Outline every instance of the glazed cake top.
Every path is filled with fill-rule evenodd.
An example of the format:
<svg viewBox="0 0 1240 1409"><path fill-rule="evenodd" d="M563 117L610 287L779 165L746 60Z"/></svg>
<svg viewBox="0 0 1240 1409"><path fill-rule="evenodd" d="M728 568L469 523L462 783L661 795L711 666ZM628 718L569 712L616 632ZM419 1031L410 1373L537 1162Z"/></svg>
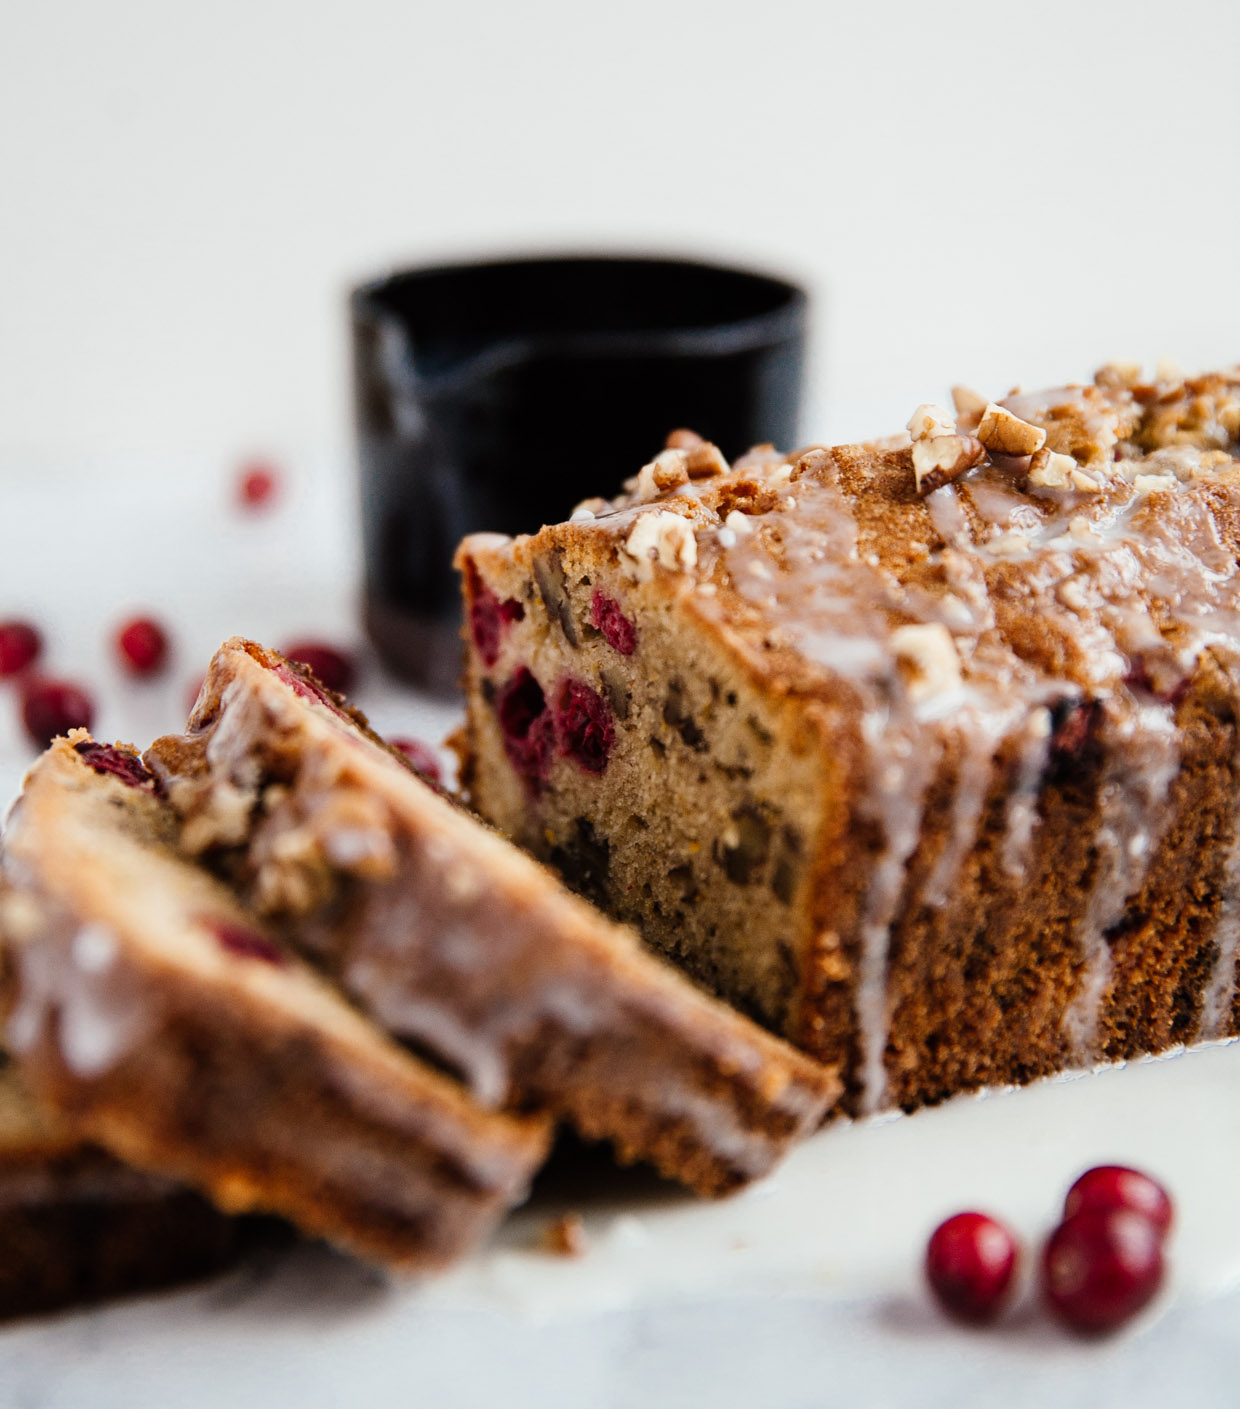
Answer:
<svg viewBox="0 0 1240 1409"><path fill-rule="evenodd" d="M686 596L693 613L715 623L755 671L786 688L835 693L842 683L906 695L923 716L956 707L962 693L1020 693L1032 702L1132 688L1162 697L1180 689L1203 645L1240 639L1236 546L1240 533L1240 368L1186 380L1167 373L1143 382L1136 368L1108 366L1090 384L1008 396L996 404L957 388L957 416L923 405L909 423L911 438L782 454L759 446L729 467L714 447L683 431L612 500L587 499L568 521L533 538L527 552L574 541L605 551L635 583L655 579Z"/></svg>
<svg viewBox="0 0 1240 1409"><path fill-rule="evenodd" d="M1085 840L1097 857L1079 931L1084 977L1064 1029L1086 1060L1110 963L1105 935L1139 889L1170 818L1169 790L1180 763L1175 716L1209 647L1217 665L1240 648L1240 369L1186 379L1166 366L1148 380L1137 367L1112 364L1087 384L1009 395L996 404L958 387L955 416L931 405L916 409L905 436L868 444L807 449L787 457L760 446L729 467L716 448L683 431L612 500L586 500L568 522L513 541L478 535L462 547L485 576L489 560L529 566L556 549L585 557L600 584L610 570L632 595L674 592L685 615L710 631L768 695L795 695L854 740L849 790L858 813L876 823L883 839L864 902L858 998L869 1106L882 1101L885 955L931 783L945 773L955 781L950 831L922 900L942 905L976 834L998 759L1008 793L1004 865L1020 876L1037 826L1037 796L1043 781L1092 761L1096 831ZM1229 975L1222 959L1201 1036L1224 1001Z"/></svg>

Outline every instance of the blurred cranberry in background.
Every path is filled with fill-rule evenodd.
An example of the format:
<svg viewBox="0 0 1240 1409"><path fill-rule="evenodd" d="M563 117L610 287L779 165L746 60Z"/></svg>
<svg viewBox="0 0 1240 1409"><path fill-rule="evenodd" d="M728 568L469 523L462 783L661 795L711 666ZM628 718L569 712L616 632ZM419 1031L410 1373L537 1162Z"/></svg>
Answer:
<svg viewBox="0 0 1240 1409"><path fill-rule="evenodd" d="M14 620L0 621L0 679L14 676L32 664L38 657L42 648L42 638L37 629L28 623Z"/></svg>
<svg viewBox="0 0 1240 1409"><path fill-rule="evenodd" d="M91 728L94 712L94 703L89 693L73 682L46 678L36 678L27 682L22 694L21 707L23 724L30 739L38 747L45 748L55 736L66 734L72 727Z"/></svg>
<svg viewBox="0 0 1240 1409"><path fill-rule="evenodd" d="M1096 1335L1115 1330L1144 1308L1158 1291L1163 1278L1162 1233L1145 1215L1126 1208L1093 1208L1069 1217L1052 1232L1044 1251L1042 1267L1043 1294L1050 1310L1065 1326L1080 1333Z"/></svg>
<svg viewBox="0 0 1240 1409"><path fill-rule="evenodd" d="M954 1215L939 1226L931 1236L926 1250L925 1269L928 1282L942 1308L958 1320L978 1324L994 1320L1006 1304L1018 1258L1018 1244L1006 1227L988 1215L973 1210Z"/></svg>
<svg viewBox="0 0 1240 1409"><path fill-rule="evenodd" d="M1173 1206L1170 1196L1159 1182L1141 1172L1124 1166L1099 1166L1086 1171L1071 1187L1065 1199L1064 1220L1088 1210L1125 1208L1143 1215L1165 1236L1173 1220Z"/></svg>
<svg viewBox="0 0 1240 1409"><path fill-rule="evenodd" d="M349 654L323 642L306 640L294 643L284 648L283 653L288 659L308 667L322 684L331 690L344 694L351 689L356 677L356 667L353 657Z"/></svg>
<svg viewBox="0 0 1240 1409"><path fill-rule="evenodd" d="M236 484L236 498L240 507L249 512L269 508L275 503L281 488L281 477L277 469L267 462L253 461L243 465L238 472Z"/></svg>
<svg viewBox="0 0 1240 1409"><path fill-rule="evenodd" d="M438 785L442 780L441 764L434 751L422 741L407 737L395 737L388 741L393 748L403 754L417 772Z"/></svg>
<svg viewBox="0 0 1240 1409"><path fill-rule="evenodd" d="M147 676L159 673L167 661L169 647L168 636L159 623L150 618L140 617L126 622L118 631L115 640L121 666L132 675Z"/></svg>

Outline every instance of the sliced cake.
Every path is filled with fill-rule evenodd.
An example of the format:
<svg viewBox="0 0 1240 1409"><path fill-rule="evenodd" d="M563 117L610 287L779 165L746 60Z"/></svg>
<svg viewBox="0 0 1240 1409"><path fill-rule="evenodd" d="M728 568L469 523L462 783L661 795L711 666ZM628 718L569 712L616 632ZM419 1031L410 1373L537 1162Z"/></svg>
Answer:
<svg viewBox="0 0 1240 1409"><path fill-rule="evenodd" d="M168 1180L132 1169L70 1132L60 1120L32 1099L16 1069L0 1056L0 1320L21 1317L196 1280L228 1267L260 1234L259 1221L233 1218L219 1212L201 1197Z"/></svg>
<svg viewBox="0 0 1240 1409"><path fill-rule="evenodd" d="M71 1136L97 1142L129 1165L182 1181L230 1212L267 1211L375 1262L411 1269L441 1266L473 1245L523 1192L546 1150L547 1124L482 1111L456 1084L408 1054L356 1011L247 912L227 887L178 854L176 817L133 750L97 743L81 730L55 743L31 770L8 821L0 854L4 1040L36 1098L54 1110Z"/></svg>
<svg viewBox="0 0 1240 1409"><path fill-rule="evenodd" d="M589 1137L609 1140L624 1160L643 1159L702 1194L720 1194L767 1171L794 1141L815 1128L839 1090L835 1075L705 994L561 885L554 876L436 790L368 730L363 719L302 669L251 643L235 639L224 644L212 662L186 734L158 740L145 757L183 819L182 844L229 867L258 910L274 920L386 1028L457 1071L485 1105L547 1108Z"/></svg>
<svg viewBox="0 0 1240 1409"><path fill-rule="evenodd" d="M762 446L730 467L714 447L682 432L613 500L588 500L565 522L517 539L478 534L461 546L469 634L463 782L477 811L709 986L819 1058L845 1069L851 1111L916 1106L990 1083L1010 1083L1236 1031L1235 949L1240 928L1240 460L1240 370L1191 379L1113 365L1088 384L992 402L961 390L956 415L922 406L902 440L782 455Z"/></svg>

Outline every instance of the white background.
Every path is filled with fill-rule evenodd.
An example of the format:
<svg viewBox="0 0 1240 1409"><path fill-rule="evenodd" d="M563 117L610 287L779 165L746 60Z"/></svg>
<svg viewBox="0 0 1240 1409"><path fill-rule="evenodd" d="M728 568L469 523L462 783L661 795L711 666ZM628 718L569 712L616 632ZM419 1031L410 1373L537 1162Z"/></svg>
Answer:
<svg viewBox="0 0 1240 1409"><path fill-rule="evenodd" d="M818 296L817 357L806 439L896 429L915 405L963 379L990 391L1086 376L1107 357L1172 355L1191 367L1240 357L1240 7L1233 0L871 3L530 0L215 0L206 6L155 0L2 0L0 32L0 450L10 471L57 451L234 454L264 448L288 457L348 444L343 297L347 284L393 263L515 250L599 247L699 253L760 262L803 278Z"/></svg>

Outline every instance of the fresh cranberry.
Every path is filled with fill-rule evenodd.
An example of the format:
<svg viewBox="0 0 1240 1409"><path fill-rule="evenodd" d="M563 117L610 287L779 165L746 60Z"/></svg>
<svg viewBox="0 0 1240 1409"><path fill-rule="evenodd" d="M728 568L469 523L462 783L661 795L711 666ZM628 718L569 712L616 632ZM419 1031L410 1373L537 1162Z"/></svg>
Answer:
<svg viewBox="0 0 1240 1409"><path fill-rule="evenodd" d="M926 1249L925 1270L929 1285L944 1310L959 1320L983 1324L996 1318L1007 1300L1018 1259L1018 1246L1013 1236L1002 1224L980 1212L961 1212L946 1220L932 1234Z"/></svg>
<svg viewBox="0 0 1240 1409"><path fill-rule="evenodd" d="M42 748L50 744L53 738L77 727L90 729L93 720L94 704L89 694L79 686L69 681L44 678L37 678L28 682L22 694L22 718L27 733L33 743Z"/></svg>
<svg viewBox="0 0 1240 1409"><path fill-rule="evenodd" d="M498 697L496 708L507 755L515 771L537 789L549 774L554 751L555 731L554 721L539 682L526 667L520 667Z"/></svg>
<svg viewBox="0 0 1240 1409"><path fill-rule="evenodd" d="M416 772L438 784L442 782L442 774L439 760L433 750L420 740L406 737L397 737L389 740L390 745L407 759Z"/></svg>
<svg viewBox="0 0 1240 1409"><path fill-rule="evenodd" d="M1158 1291L1163 1275L1162 1234L1158 1226L1144 1215L1127 1208L1091 1208L1065 1220L1053 1231L1044 1251L1042 1267L1044 1297L1053 1313L1069 1328L1084 1333L1103 1333L1117 1328L1146 1306Z"/></svg>
<svg viewBox="0 0 1240 1409"><path fill-rule="evenodd" d="M1065 1221L1086 1210L1128 1209L1144 1215L1165 1237L1173 1221L1173 1204L1166 1190L1154 1179L1136 1170L1120 1166L1100 1166L1088 1170L1072 1185L1066 1197L1064 1209Z"/></svg>
<svg viewBox="0 0 1240 1409"><path fill-rule="evenodd" d="M0 679L16 675L31 665L38 657L42 648L42 638L37 629L26 622L11 620L0 622Z"/></svg>
<svg viewBox="0 0 1240 1409"><path fill-rule="evenodd" d="M636 646L636 629L634 623L625 616L616 600L597 590L593 594L591 604L591 623L618 653L627 656L632 654Z"/></svg>
<svg viewBox="0 0 1240 1409"><path fill-rule="evenodd" d="M510 623L524 619L524 606L515 597L502 601L483 581L471 563L466 570L470 597L469 616L471 635L483 663L489 668L498 660L504 630Z"/></svg>
<svg viewBox="0 0 1240 1409"><path fill-rule="evenodd" d="M253 510L268 507L274 500L280 487L280 478L277 470L268 463L254 462L241 467L237 480L237 500L243 508Z"/></svg>
<svg viewBox="0 0 1240 1409"><path fill-rule="evenodd" d="M284 649L283 654L290 660L306 666L321 684L340 694L348 693L354 683L356 672L354 660L350 655L322 642L300 641Z"/></svg>
<svg viewBox="0 0 1240 1409"><path fill-rule="evenodd" d="M585 772L601 773L606 769L615 736L610 709L603 697L583 682L569 679L561 682L556 701L556 733L561 753L574 759Z"/></svg>
<svg viewBox="0 0 1240 1409"><path fill-rule="evenodd" d="M157 789L157 780L145 767L136 754L122 748L87 740L75 744L75 750L92 769L98 773L117 777L120 781L131 787Z"/></svg>
<svg viewBox="0 0 1240 1409"><path fill-rule="evenodd" d="M167 634L158 622L152 619L140 617L129 621L120 628L116 636L116 644L122 666L130 673L137 676L147 676L157 674L167 661L169 646Z"/></svg>
<svg viewBox="0 0 1240 1409"><path fill-rule="evenodd" d="M288 962L285 954L272 940L260 933L236 922L216 917L202 917L200 922L214 934L223 949L239 957L258 960L280 968Z"/></svg>

